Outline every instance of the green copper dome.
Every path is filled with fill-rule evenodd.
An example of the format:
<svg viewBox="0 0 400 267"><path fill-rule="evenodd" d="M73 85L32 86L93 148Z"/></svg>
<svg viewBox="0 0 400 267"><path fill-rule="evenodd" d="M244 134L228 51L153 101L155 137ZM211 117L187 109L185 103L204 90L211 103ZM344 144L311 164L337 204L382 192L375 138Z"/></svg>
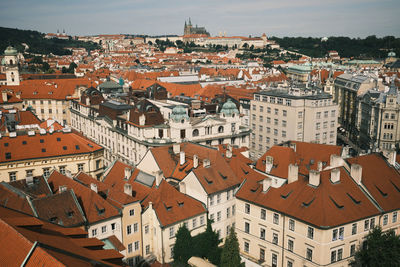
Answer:
<svg viewBox="0 0 400 267"><path fill-rule="evenodd" d="M183 106L176 106L172 109L172 113L170 117L174 122L181 122L183 120L187 120L189 119L189 115L188 117L186 110Z"/></svg>
<svg viewBox="0 0 400 267"><path fill-rule="evenodd" d="M224 103L221 109L220 113L224 114L225 116L230 117L234 114L239 114L239 111L236 106L235 103L233 103L231 99L228 99L226 103Z"/></svg>
<svg viewBox="0 0 400 267"><path fill-rule="evenodd" d="M13 56L17 55L17 51L14 47L10 46L8 46L4 52L4 55L7 56Z"/></svg>
<svg viewBox="0 0 400 267"><path fill-rule="evenodd" d="M388 53L388 57L396 57L396 53L392 51Z"/></svg>

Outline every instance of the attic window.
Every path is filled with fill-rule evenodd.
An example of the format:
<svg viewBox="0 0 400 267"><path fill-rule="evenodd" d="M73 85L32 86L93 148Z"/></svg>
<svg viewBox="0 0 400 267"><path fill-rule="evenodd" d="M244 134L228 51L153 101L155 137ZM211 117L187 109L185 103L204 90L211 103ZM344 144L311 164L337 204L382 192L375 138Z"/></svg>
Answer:
<svg viewBox="0 0 400 267"><path fill-rule="evenodd" d="M331 200L335 205L338 209L340 209L344 208L344 206L339 204L331 197L329 197Z"/></svg>
<svg viewBox="0 0 400 267"><path fill-rule="evenodd" d="M25 145L27 144L27 141L22 141L22 144Z"/></svg>
<svg viewBox="0 0 400 267"><path fill-rule="evenodd" d="M75 145L76 150L80 150L80 149L79 145Z"/></svg>
<svg viewBox="0 0 400 267"><path fill-rule="evenodd" d="M40 143L44 143L44 139L40 139Z"/></svg>
<svg viewBox="0 0 400 267"><path fill-rule="evenodd" d="M222 173L219 172L219 174L225 181L227 178L227 176L222 174Z"/></svg>
<svg viewBox="0 0 400 267"><path fill-rule="evenodd" d="M74 211L68 211L67 214L68 218L72 218L74 214Z"/></svg>
<svg viewBox="0 0 400 267"><path fill-rule="evenodd" d="M392 185L395 187L398 192L400 192L400 188L395 184L391 181Z"/></svg>
<svg viewBox="0 0 400 267"><path fill-rule="evenodd" d="M167 211L169 211L173 208L172 207L171 205L166 205L164 202L163 204Z"/></svg>
<svg viewBox="0 0 400 267"><path fill-rule="evenodd" d="M58 136L56 140L59 142L61 141L61 138L59 137Z"/></svg>
<svg viewBox="0 0 400 267"><path fill-rule="evenodd" d="M92 145L88 143L88 146L92 148L93 148L93 145Z"/></svg>
<svg viewBox="0 0 400 267"><path fill-rule="evenodd" d="M362 202L358 200L357 200L352 196L348 193L346 193L349 198L356 204L360 204Z"/></svg>
<svg viewBox="0 0 400 267"><path fill-rule="evenodd" d="M36 95L37 93L37 91L35 91L34 90L33 95Z"/></svg>
<svg viewBox="0 0 400 267"><path fill-rule="evenodd" d="M57 217L51 217L50 220L50 222L55 223L57 221Z"/></svg>
<svg viewBox="0 0 400 267"><path fill-rule="evenodd" d="M48 94L51 95L54 93L51 91L49 91Z"/></svg>
<svg viewBox="0 0 400 267"><path fill-rule="evenodd" d="M315 196L311 201L307 202L302 202L302 206L307 207L311 205L315 198Z"/></svg>
<svg viewBox="0 0 400 267"><path fill-rule="evenodd" d="M6 152L5 155L6 160L7 159L11 159L11 152Z"/></svg>
<svg viewBox="0 0 400 267"><path fill-rule="evenodd" d="M45 148L41 148L43 149L40 151L45 152L46 152L46 149Z"/></svg>
<svg viewBox="0 0 400 267"><path fill-rule="evenodd" d="M382 191L379 187L375 185L376 188L380 193L383 197L387 197L388 194Z"/></svg>
<svg viewBox="0 0 400 267"><path fill-rule="evenodd" d="M250 192L254 192L253 193L257 191L260 186L258 183L257 185L256 185L250 189L252 191Z"/></svg>
<svg viewBox="0 0 400 267"><path fill-rule="evenodd" d="M9 143L4 143L4 146L7 147L9 146Z"/></svg>
<svg viewBox="0 0 400 267"><path fill-rule="evenodd" d="M183 203L185 202L181 201L178 200L177 202L179 207L181 207L185 204Z"/></svg>
<svg viewBox="0 0 400 267"><path fill-rule="evenodd" d="M104 207L100 208L96 205L95 206L95 207L99 215L101 215L105 213L105 208Z"/></svg>
<svg viewBox="0 0 400 267"><path fill-rule="evenodd" d="M241 168L244 174L247 175L249 172L245 170L242 168Z"/></svg>
<svg viewBox="0 0 400 267"><path fill-rule="evenodd" d="M290 192L289 191L286 195L282 195L281 193L281 198L286 199L288 198L293 191L292 189Z"/></svg>
<svg viewBox="0 0 400 267"><path fill-rule="evenodd" d="M212 184L214 182L212 180L208 180L206 176L204 176L204 178L208 184Z"/></svg>
<svg viewBox="0 0 400 267"><path fill-rule="evenodd" d="M63 146L63 150L67 150L67 146Z"/></svg>

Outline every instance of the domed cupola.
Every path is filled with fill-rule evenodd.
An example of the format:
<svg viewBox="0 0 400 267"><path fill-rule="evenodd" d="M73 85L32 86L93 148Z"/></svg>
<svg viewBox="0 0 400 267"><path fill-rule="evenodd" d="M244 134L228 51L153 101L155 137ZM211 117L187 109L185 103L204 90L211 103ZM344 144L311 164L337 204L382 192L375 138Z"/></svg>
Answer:
<svg viewBox="0 0 400 267"><path fill-rule="evenodd" d="M4 55L7 56L15 56L17 55L17 51L14 47L10 46L8 46L4 52Z"/></svg>
<svg viewBox="0 0 400 267"><path fill-rule="evenodd" d="M239 111L236 106L235 103L233 103L231 99L228 99L226 103L224 103L221 109L220 113L224 115L222 116L229 117L233 117L238 114L239 114Z"/></svg>
<svg viewBox="0 0 400 267"><path fill-rule="evenodd" d="M186 109L182 106L175 106L172 110L172 115L171 113L170 119L174 122L183 122L185 120L189 120L189 115L188 117Z"/></svg>

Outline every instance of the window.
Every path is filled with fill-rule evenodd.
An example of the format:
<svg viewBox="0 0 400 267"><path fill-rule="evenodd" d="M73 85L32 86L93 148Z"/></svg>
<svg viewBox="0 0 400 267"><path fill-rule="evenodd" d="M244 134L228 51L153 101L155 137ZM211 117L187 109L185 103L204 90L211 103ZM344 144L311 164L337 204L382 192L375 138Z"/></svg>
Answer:
<svg viewBox="0 0 400 267"><path fill-rule="evenodd" d="M332 110L331 113L331 117L335 117L335 110Z"/></svg>
<svg viewBox="0 0 400 267"><path fill-rule="evenodd" d="M231 199L230 198L231 192L229 189L227 192L227 200Z"/></svg>
<svg viewBox="0 0 400 267"><path fill-rule="evenodd" d="M294 241L290 239L288 239L288 250L292 252L293 252L294 246Z"/></svg>
<svg viewBox="0 0 400 267"><path fill-rule="evenodd" d="M245 212L246 214L250 214L250 204L247 204L246 202L245 207Z"/></svg>
<svg viewBox="0 0 400 267"><path fill-rule="evenodd" d="M148 255L150 252L150 245L146 245L145 250L146 255Z"/></svg>
<svg viewBox="0 0 400 267"><path fill-rule="evenodd" d="M339 230L339 239L342 240L344 239L344 227L340 227Z"/></svg>
<svg viewBox="0 0 400 267"><path fill-rule="evenodd" d="M354 256L356 248L356 245L354 244L352 244L350 248L350 256Z"/></svg>
<svg viewBox="0 0 400 267"><path fill-rule="evenodd" d="M274 129L274 135L277 136L278 134L278 130L276 129Z"/></svg>
<svg viewBox="0 0 400 267"><path fill-rule="evenodd" d="M171 238L175 236L174 229L174 227L170 227L169 229L170 237Z"/></svg>
<svg viewBox="0 0 400 267"><path fill-rule="evenodd" d="M248 242L244 242L244 251L247 253L249 253L249 243Z"/></svg>
<svg viewBox="0 0 400 267"><path fill-rule="evenodd" d="M247 222L245 222L245 232L248 233L249 233L250 229L250 224Z"/></svg>
<svg viewBox="0 0 400 267"><path fill-rule="evenodd" d="M331 263L337 262L336 261L336 250L332 251L331 252Z"/></svg>
<svg viewBox="0 0 400 267"><path fill-rule="evenodd" d="M27 177L32 176L33 176L33 170L26 170L26 175Z"/></svg>
<svg viewBox="0 0 400 267"><path fill-rule="evenodd" d="M332 233L332 241L333 241L337 240L338 230L339 229L334 229Z"/></svg>
<svg viewBox="0 0 400 267"><path fill-rule="evenodd" d="M107 231L107 226L102 226L102 233L106 233Z"/></svg>
<svg viewBox="0 0 400 267"><path fill-rule="evenodd" d="M223 126L219 126L218 129L218 133L223 133L224 131L224 127Z"/></svg>
<svg viewBox="0 0 400 267"><path fill-rule="evenodd" d="M293 219L289 219L289 230L294 231L295 229L295 221Z"/></svg>
<svg viewBox="0 0 400 267"><path fill-rule="evenodd" d="M201 216L200 219L200 225L204 225L204 216Z"/></svg>
<svg viewBox="0 0 400 267"><path fill-rule="evenodd" d="M282 137L286 137L286 131L282 131Z"/></svg>
<svg viewBox="0 0 400 267"><path fill-rule="evenodd" d="M274 244L278 244L278 234L277 233L273 233L272 243Z"/></svg>
<svg viewBox="0 0 400 267"><path fill-rule="evenodd" d="M264 262L265 260L265 249L261 248L260 249L260 260L259 258L260 262Z"/></svg>
<svg viewBox="0 0 400 267"><path fill-rule="evenodd" d="M210 196L210 206L213 206L214 204L214 196Z"/></svg>
<svg viewBox="0 0 400 267"><path fill-rule="evenodd" d="M326 111L324 113L324 118L328 118L328 113L330 112Z"/></svg>
<svg viewBox="0 0 400 267"><path fill-rule="evenodd" d="M293 267L293 262L289 260L287 262L287 267Z"/></svg>
<svg viewBox="0 0 400 267"><path fill-rule="evenodd" d="M229 206L226 210L226 213L228 219L230 216L230 208Z"/></svg>
<svg viewBox="0 0 400 267"><path fill-rule="evenodd" d="M268 118L267 116L266 121L269 125L271 122L271 118L269 117Z"/></svg>
<svg viewBox="0 0 400 267"><path fill-rule="evenodd" d="M133 225L134 233L138 232L138 223L136 223Z"/></svg>
<svg viewBox="0 0 400 267"><path fill-rule="evenodd" d="M274 114L277 115L278 115L278 109L275 108L274 110Z"/></svg>
<svg viewBox="0 0 400 267"><path fill-rule="evenodd" d="M271 108L269 107L267 107L267 113L271 113Z"/></svg>
<svg viewBox="0 0 400 267"><path fill-rule="evenodd" d="M198 129L194 129L192 133L192 136L195 137L199 136L199 130Z"/></svg>
<svg viewBox="0 0 400 267"><path fill-rule="evenodd" d="M297 127L298 129L302 129L302 124L303 126L302 122L298 122Z"/></svg>
<svg viewBox="0 0 400 267"><path fill-rule="evenodd" d="M60 166L59 169L60 173L64 175L65 175L65 166Z"/></svg>
<svg viewBox="0 0 400 267"><path fill-rule="evenodd" d="M273 219L273 223L275 224L279 224L279 214L275 213L274 212Z"/></svg>
<svg viewBox="0 0 400 267"><path fill-rule="evenodd" d="M134 216L135 212L135 210L134 209L130 209L129 214L131 215L129 216Z"/></svg>
<svg viewBox="0 0 400 267"><path fill-rule="evenodd" d="M320 122L316 123L316 130L319 130L320 128L320 123L318 123Z"/></svg>
<svg viewBox="0 0 400 267"><path fill-rule="evenodd" d="M221 219L221 211L217 212L217 221L220 221Z"/></svg>
<svg viewBox="0 0 400 267"><path fill-rule="evenodd" d="M260 112L263 112L263 106L261 104L259 108Z"/></svg>
<svg viewBox="0 0 400 267"><path fill-rule="evenodd" d="M320 119L321 117L321 112L317 112L316 115L316 119Z"/></svg>
<svg viewBox="0 0 400 267"><path fill-rule="evenodd" d="M312 256L313 252L312 249L308 248L307 247L306 254L306 259L310 261L312 261Z"/></svg>
<svg viewBox="0 0 400 267"><path fill-rule="evenodd" d="M263 122L263 116L259 116L259 122Z"/></svg>
<svg viewBox="0 0 400 267"><path fill-rule="evenodd" d="M328 128L328 122L326 121L324 122L323 123L323 127L324 129Z"/></svg>
<svg viewBox="0 0 400 267"><path fill-rule="evenodd" d="M139 250L139 241L135 241L134 245L135 251Z"/></svg>
<svg viewBox="0 0 400 267"><path fill-rule="evenodd" d="M282 113L284 117L287 117L287 110L282 110Z"/></svg>
<svg viewBox="0 0 400 267"><path fill-rule="evenodd" d="M312 227L308 226L308 230L307 235L308 238L313 239L314 235L314 229Z"/></svg>
<svg viewBox="0 0 400 267"><path fill-rule="evenodd" d="M352 226L352 235L355 235L357 232L357 223L353 223Z"/></svg>
<svg viewBox="0 0 400 267"><path fill-rule="evenodd" d="M287 121L283 120L282 123L282 127L286 127L287 125Z"/></svg>
<svg viewBox="0 0 400 267"><path fill-rule="evenodd" d="M265 240L265 233L266 233L264 228L260 228L260 239Z"/></svg>
<svg viewBox="0 0 400 267"><path fill-rule="evenodd" d="M370 230L369 229L369 220L368 219L364 221L364 231Z"/></svg>
<svg viewBox="0 0 400 267"><path fill-rule="evenodd" d="M132 243L128 244L128 253L131 253L132 251Z"/></svg>
<svg viewBox="0 0 400 267"><path fill-rule="evenodd" d="M236 215L235 214L235 205L233 205L232 208L232 216Z"/></svg>
<svg viewBox="0 0 400 267"><path fill-rule="evenodd" d="M210 220L213 221L214 221L214 214L210 214Z"/></svg>
<svg viewBox="0 0 400 267"><path fill-rule="evenodd" d="M281 98L277 98L277 104L283 104L283 99Z"/></svg>
<svg viewBox="0 0 400 267"><path fill-rule="evenodd" d="M84 164L82 163L78 164L77 163L78 171L78 172L83 171L84 171Z"/></svg>
<svg viewBox="0 0 400 267"><path fill-rule="evenodd" d="M343 250L341 247L339 250L338 248L337 255L337 259L338 261L342 260L343 256Z"/></svg>
<svg viewBox="0 0 400 267"><path fill-rule="evenodd" d="M278 119L274 119L274 125L278 125Z"/></svg>
<svg viewBox="0 0 400 267"><path fill-rule="evenodd" d="M116 228L116 225L117 224L113 223L111 225L111 229L113 232Z"/></svg>
<svg viewBox="0 0 400 267"><path fill-rule="evenodd" d="M255 112L256 108L256 105L252 105L252 108Z"/></svg>
<svg viewBox="0 0 400 267"><path fill-rule="evenodd" d="M300 111L298 113L298 118L302 118L303 117L303 113L304 112Z"/></svg>
<svg viewBox="0 0 400 267"><path fill-rule="evenodd" d="M261 209L261 219L265 220L266 218L266 210L265 209Z"/></svg>
<svg viewBox="0 0 400 267"><path fill-rule="evenodd" d="M92 236L97 236L97 229L92 229Z"/></svg>
<svg viewBox="0 0 400 267"><path fill-rule="evenodd" d="M221 194L218 194L217 197L217 203L220 203L221 201Z"/></svg>
<svg viewBox="0 0 400 267"><path fill-rule="evenodd" d="M393 223L397 222L397 211L395 212L393 212L392 223Z"/></svg>
<svg viewBox="0 0 400 267"><path fill-rule="evenodd" d="M272 267L277 267L277 254L273 253L272 254Z"/></svg>
<svg viewBox="0 0 400 267"><path fill-rule="evenodd" d="M127 235L130 235L132 232L132 227L133 226L129 225L127 227Z"/></svg>
<svg viewBox="0 0 400 267"><path fill-rule="evenodd" d="M194 218L192 221L192 227L195 228L197 227L197 218Z"/></svg>
<svg viewBox="0 0 400 267"><path fill-rule="evenodd" d="M16 181L16 172L9 172L9 181L11 182Z"/></svg>
<svg viewBox="0 0 400 267"><path fill-rule="evenodd" d="M148 234L149 230L149 226L147 224L144 229L145 230L145 234Z"/></svg>

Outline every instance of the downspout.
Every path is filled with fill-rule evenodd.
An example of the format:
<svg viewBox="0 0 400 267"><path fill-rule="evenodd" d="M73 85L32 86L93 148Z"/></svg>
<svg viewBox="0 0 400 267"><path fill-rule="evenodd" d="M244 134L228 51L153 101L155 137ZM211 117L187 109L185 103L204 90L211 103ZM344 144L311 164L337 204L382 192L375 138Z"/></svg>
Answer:
<svg viewBox="0 0 400 267"><path fill-rule="evenodd" d="M380 111L380 115L379 128L378 143L378 148L380 147L381 133L382 123L383 111L379 106Z"/></svg>
<svg viewBox="0 0 400 267"><path fill-rule="evenodd" d="M285 215L281 215L283 216L283 230L282 245L282 255L281 266L284 266L284 255L285 247L284 249L285 243L285 222L286 218L285 220Z"/></svg>
<svg viewBox="0 0 400 267"><path fill-rule="evenodd" d="M35 249L38 244L38 243L36 240L30 250L26 256L24 260L21 264L20 267L21 265L21 267L26 265L28 262L28 261L33 253Z"/></svg>

